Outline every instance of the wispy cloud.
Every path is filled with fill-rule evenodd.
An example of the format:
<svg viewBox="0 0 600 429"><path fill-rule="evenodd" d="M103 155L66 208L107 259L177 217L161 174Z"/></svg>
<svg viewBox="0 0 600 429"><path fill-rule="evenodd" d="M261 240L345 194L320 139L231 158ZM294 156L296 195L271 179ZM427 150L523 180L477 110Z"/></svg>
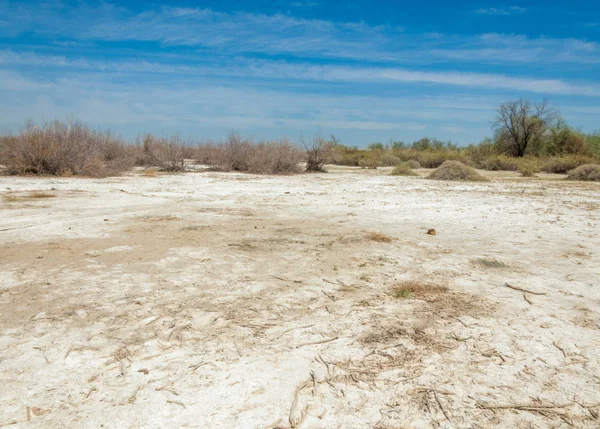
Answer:
<svg viewBox="0 0 600 429"><path fill-rule="evenodd" d="M511 7L501 8L492 7L486 8L481 8L474 11L475 14L482 15L487 15L506 16L522 14L527 13L527 9L522 7L516 6L509 6Z"/></svg>
<svg viewBox="0 0 600 429"><path fill-rule="evenodd" d="M427 33L406 33L402 27L375 26L364 23L338 22L310 19L302 19L280 14L270 15L250 13L223 13L201 8L164 7L135 12L116 6L104 3L99 6L80 5L74 8L62 9L50 3L35 9L25 6L9 8L0 1L0 17L3 11L10 14L11 23L0 27L0 36L12 36L20 32L29 32L56 39L55 44L132 41L137 42L155 42L167 47L199 48L223 55L238 55L253 54L273 56L290 55L305 59L318 58L342 59L364 62L416 63L453 62L523 63L531 61L553 63L566 61L585 64L600 63L600 43L574 39L532 38L497 33L467 36ZM480 13L520 13L525 11L517 6L504 9L482 9Z"/></svg>
<svg viewBox="0 0 600 429"><path fill-rule="evenodd" d="M433 84L454 87L464 87L494 89L503 89L519 92L537 93L546 95L555 94L600 97L600 87L599 83L579 82L571 82L558 79L545 79L509 76L500 74L447 71L438 72L413 70L404 68L390 67L339 66L335 65L324 66L305 63L288 63L283 61L249 60L236 59L232 62L194 66L183 64L165 63L142 61L118 61L71 59L63 56L46 56L28 53L22 54L9 51L0 51L0 65L21 65L67 69L61 75L70 70L86 70L119 73L129 73L139 76L158 73L174 75L185 75L198 79L205 77L214 79L227 77L232 78L259 79L275 81L347 82L378 84Z"/></svg>
<svg viewBox="0 0 600 429"><path fill-rule="evenodd" d="M600 80L588 77L600 70L600 42L570 38L533 37L498 33L476 34L443 34L391 26L297 18L289 15L240 12L225 13L203 8L149 6L143 12L104 2L92 5L80 1L66 8L60 2L44 2L36 6L0 0L0 34L7 49L0 52L0 124L19 122L28 117L42 119L70 114L92 123L111 126L119 130L207 129L208 136L222 135L230 128L262 132L307 133L320 130L345 132L355 142L361 131L374 140L394 135L409 139L427 134L442 138L449 133L464 142L482 137L489 129L489 120L497 103L523 95L535 98L547 96L560 100L579 100L582 106L568 110L582 127L593 123L593 105L600 95ZM523 14L526 10L516 6L485 9L476 13L494 15ZM38 45L9 43L20 34L27 34L27 42L43 40ZM281 1L281 10L294 7L294 1Z"/></svg>

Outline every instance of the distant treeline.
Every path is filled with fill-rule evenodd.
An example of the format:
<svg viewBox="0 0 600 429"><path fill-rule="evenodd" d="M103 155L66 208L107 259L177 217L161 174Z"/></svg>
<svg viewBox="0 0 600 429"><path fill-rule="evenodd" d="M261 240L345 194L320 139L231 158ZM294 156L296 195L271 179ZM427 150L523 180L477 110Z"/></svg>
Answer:
<svg viewBox="0 0 600 429"><path fill-rule="evenodd" d="M288 140L254 142L232 133L224 142L196 143L182 140L179 136L157 137L150 134L139 135L132 146L113 133L94 130L77 121L56 121L41 125L27 124L19 134L0 136L0 164L8 174L32 174L100 176L117 175L137 165L172 171L182 171L186 169L185 159L195 160L213 170L249 172L263 174L286 174L299 172L303 169L310 172L324 171L326 163L367 168L398 165L411 160L413 168L436 168L447 160L458 161L475 168L490 170L519 170L531 172L542 171L556 173L564 173L583 164L598 164L600 157L600 131L588 135L573 128L545 101L537 103L523 99L499 105L493 124L493 137L476 144L462 146L428 137L409 143L398 141L371 144L365 149L343 145L334 135L328 138L316 137L297 146Z"/></svg>

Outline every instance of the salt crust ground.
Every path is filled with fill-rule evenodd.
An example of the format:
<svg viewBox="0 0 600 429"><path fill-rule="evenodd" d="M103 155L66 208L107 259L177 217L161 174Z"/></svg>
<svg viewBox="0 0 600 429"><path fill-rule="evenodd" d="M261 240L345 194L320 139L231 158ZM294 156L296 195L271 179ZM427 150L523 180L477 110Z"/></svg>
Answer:
<svg viewBox="0 0 600 429"><path fill-rule="evenodd" d="M525 180L514 173L488 173L492 183L437 182L417 177L391 177L386 169L373 171L334 167L329 174L274 177L219 173L195 173L147 177L137 171L121 178L100 179L0 177L0 426L31 428L484 428L600 427L600 185L561 181L557 175ZM408 280L433 288L420 296L393 297L392 288ZM372 231L392 237L389 243L370 240ZM505 283L533 293L508 288Z"/></svg>

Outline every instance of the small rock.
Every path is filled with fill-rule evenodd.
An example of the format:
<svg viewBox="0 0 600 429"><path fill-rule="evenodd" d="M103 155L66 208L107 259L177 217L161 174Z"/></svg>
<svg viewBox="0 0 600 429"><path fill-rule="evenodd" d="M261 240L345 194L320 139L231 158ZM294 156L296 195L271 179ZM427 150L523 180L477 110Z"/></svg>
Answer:
<svg viewBox="0 0 600 429"><path fill-rule="evenodd" d="M427 234L430 235L436 235L437 233L435 229L431 228L432 229L428 229Z"/></svg>

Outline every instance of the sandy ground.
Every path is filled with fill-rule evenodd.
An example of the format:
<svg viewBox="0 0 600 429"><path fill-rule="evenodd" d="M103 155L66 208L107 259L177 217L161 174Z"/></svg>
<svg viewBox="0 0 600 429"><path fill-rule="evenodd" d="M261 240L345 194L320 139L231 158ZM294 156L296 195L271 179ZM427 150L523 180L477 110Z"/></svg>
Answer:
<svg viewBox="0 0 600 429"><path fill-rule="evenodd" d="M452 183L386 175L390 172L335 168L329 174L274 177L219 173L195 173L147 177L137 172L121 178L100 179L0 177L0 427L87 428L523 428L600 427L600 184L570 183L553 176L525 180L512 173L489 174L492 183Z"/></svg>

